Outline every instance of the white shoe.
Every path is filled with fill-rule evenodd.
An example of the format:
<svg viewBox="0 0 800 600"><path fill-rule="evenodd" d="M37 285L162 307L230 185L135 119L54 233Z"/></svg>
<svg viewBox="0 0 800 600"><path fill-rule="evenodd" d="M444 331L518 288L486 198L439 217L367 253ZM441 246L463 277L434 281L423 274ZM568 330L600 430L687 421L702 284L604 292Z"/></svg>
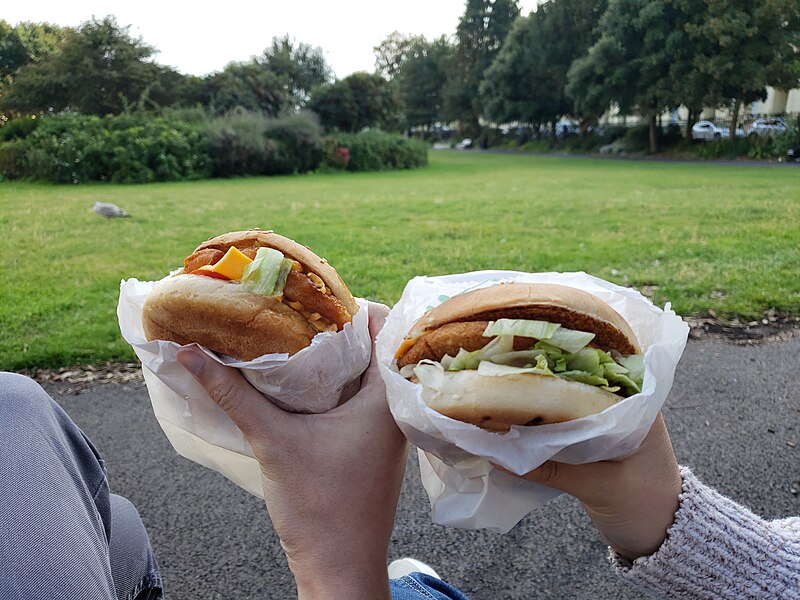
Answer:
<svg viewBox="0 0 800 600"><path fill-rule="evenodd" d="M441 579L439 575L433 568L426 564L415 559L406 557L391 562L388 567L388 574L390 579L397 579L415 572L419 572Z"/></svg>

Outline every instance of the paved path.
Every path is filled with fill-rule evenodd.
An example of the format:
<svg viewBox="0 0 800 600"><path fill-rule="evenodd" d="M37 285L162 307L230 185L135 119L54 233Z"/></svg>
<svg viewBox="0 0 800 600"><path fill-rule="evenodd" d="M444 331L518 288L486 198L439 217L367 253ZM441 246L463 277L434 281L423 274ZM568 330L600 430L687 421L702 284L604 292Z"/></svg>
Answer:
<svg viewBox="0 0 800 600"><path fill-rule="evenodd" d="M99 447L108 462L113 490L130 498L139 508L161 562L169 597L176 600L201 598L224 599L284 599L294 597L294 587L277 539L261 502L214 473L178 457L172 450L150 412L147 396L141 385L95 384L79 395L66 395L67 383L46 386ZM800 371L800 334L786 341L754 346L739 346L717 341L690 341L664 412L680 463L691 465L702 479L768 518L800 514ZM612 574L605 560L605 548L575 501L563 497L531 515L507 535L447 529L429 524L427 500L419 483L416 462L410 461L390 553L392 558L410 554L433 564L442 574L476 600L548 598L643 598Z"/></svg>

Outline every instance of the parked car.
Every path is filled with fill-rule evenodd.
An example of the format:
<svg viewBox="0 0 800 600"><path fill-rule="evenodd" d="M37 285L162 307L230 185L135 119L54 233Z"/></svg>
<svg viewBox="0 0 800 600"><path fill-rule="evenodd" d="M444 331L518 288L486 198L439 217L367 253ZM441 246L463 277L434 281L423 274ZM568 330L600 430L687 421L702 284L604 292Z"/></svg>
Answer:
<svg viewBox="0 0 800 600"><path fill-rule="evenodd" d="M786 156L787 162L800 162L800 144L795 146L791 147L787 150Z"/></svg>
<svg viewBox="0 0 800 600"><path fill-rule="evenodd" d="M703 120L694 124L692 128L692 139L710 141L724 139L729 136L729 128L725 127L719 127L712 122L707 120ZM735 133L736 137L744 137L746 132L741 128L737 128Z"/></svg>
<svg viewBox="0 0 800 600"><path fill-rule="evenodd" d="M473 144L473 140L470 138L465 138L455 144L455 149L462 150L472 148Z"/></svg>
<svg viewBox="0 0 800 600"><path fill-rule="evenodd" d="M766 136L782 134L786 132L786 126L783 120L777 117L758 118L753 122L748 130L748 136Z"/></svg>
<svg viewBox="0 0 800 600"><path fill-rule="evenodd" d="M578 135L582 132L579 124L566 118L561 118L555 125L555 131L556 137L562 139L571 135Z"/></svg>

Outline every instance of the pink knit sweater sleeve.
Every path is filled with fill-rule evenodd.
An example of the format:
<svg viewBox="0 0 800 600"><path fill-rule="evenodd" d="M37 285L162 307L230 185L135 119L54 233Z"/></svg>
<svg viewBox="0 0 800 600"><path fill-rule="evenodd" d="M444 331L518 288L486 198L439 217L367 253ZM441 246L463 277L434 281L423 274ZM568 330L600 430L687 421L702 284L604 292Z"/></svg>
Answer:
<svg viewBox="0 0 800 600"><path fill-rule="evenodd" d="M657 597L667 598L720 599L800 599L800 516L768 522L755 515L749 510L701 483L688 468L681 467L683 481L679 510L663 544L656 553L632 562L611 550L610 558L617 572L639 588Z"/></svg>

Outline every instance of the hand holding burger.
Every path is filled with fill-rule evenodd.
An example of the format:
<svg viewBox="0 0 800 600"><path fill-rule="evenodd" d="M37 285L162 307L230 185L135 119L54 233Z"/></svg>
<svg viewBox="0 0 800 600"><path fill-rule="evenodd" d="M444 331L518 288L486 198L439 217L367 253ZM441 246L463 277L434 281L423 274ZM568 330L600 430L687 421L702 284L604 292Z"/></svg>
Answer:
<svg viewBox="0 0 800 600"><path fill-rule="evenodd" d="M308 346L317 334L324 331L340 331L358 310L358 304L334 268L308 248L276 233L257 229L229 233L209 239L184 260L184 267L179 273L157 283L143 307L142 320L147 340L159 339L184 344L195 342L215 352L247 361L265 354L278 353L294 354Z"/></svg>

